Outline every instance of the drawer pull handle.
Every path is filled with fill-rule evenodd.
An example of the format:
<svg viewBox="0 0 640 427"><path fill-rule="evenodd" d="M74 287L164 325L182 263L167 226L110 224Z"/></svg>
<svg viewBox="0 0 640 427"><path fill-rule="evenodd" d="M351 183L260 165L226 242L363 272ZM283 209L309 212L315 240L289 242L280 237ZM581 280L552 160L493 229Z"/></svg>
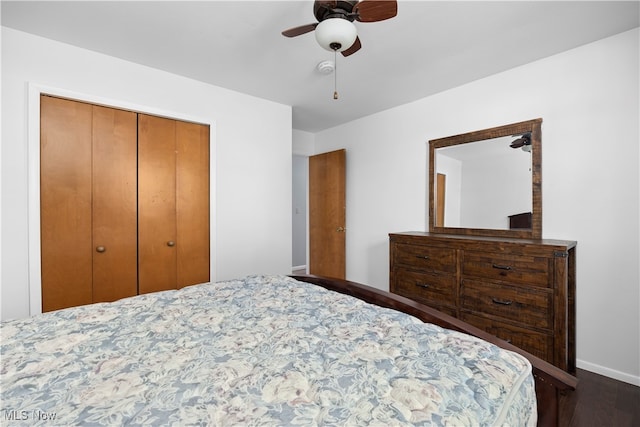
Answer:
<svg viewBox="0 0 640 427"><path fill-rule="evenodd" d="M415 255L415 257L420 259L427 260L431 257L424 255Z"/></svg>
<svg viewBox="0 0 640 427"><path fill-rule="evenodd" d="M512 270L512 267L507 265L492 264L492 267L496 269L505 270Z"/></svg>
<svg viewBox="0 0 640 427"><path fill-rule="evenodd" d="M496 298L492 298L493 303L501 305L507 305L507 306L512 304L512 301L510 300L504 300Z"/></svg>
<svg viewBox="0 0 640 427"><path fill-rule="evenodd" d="M430 285L425 283L417 282L416 281L415 286L427 289L428 287L429 289Z"/></svg>

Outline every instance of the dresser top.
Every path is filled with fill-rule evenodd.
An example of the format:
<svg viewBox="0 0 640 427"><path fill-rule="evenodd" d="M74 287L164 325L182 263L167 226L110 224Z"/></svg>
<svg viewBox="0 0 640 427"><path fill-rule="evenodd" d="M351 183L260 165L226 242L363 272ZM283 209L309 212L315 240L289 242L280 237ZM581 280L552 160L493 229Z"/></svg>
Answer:
<svg viewBox="0 0 640 427"><path fill-rule="evenodd" d="M555 248L561 250L567 250L573 248L577 245L576 241L559 240L551 239L522 239L516 238L494 237L464 235L448 234L433 233L418 231L409 231L405 232L389 233L390 238L399 237L418 240L427 238L432 242L440 241L446 243L458 242L461 244L483 242L499 244L515 245L544 246L550 248Z"/></svg>

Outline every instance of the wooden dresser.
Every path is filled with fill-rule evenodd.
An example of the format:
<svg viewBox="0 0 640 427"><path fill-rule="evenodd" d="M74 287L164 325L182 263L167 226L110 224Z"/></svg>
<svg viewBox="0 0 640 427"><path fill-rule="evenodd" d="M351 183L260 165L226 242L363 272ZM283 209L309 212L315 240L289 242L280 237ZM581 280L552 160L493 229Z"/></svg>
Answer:
<svg viewBox="0 0 640 427"><path fill-rule="evenodd" d="M575 374L575 271L576 241L536 240L410 232L390 234L390 291L450 314L491 333L571 373Z"/></svg>

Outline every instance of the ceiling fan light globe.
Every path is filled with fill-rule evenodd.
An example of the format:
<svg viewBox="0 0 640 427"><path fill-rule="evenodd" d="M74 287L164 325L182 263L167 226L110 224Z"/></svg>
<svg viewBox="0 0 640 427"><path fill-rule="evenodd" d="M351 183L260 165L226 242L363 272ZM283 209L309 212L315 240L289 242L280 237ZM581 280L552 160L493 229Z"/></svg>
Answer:
<svg viewBox="0 0 640 427"><path fill-rule="evenodd" d="M315 30L315 37L320 46L329 51L334 52L334 51L341 52L352 46L357 37L357 31L355 25L351 22L345 19L339 18L329 18L319 23Z"/></svg>

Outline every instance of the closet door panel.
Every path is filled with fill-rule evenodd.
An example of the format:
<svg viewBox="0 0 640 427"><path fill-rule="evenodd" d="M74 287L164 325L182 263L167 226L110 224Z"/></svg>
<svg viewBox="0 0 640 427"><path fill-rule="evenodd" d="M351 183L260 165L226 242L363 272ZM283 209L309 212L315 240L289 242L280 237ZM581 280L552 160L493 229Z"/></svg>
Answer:
<svg viewBox="0 0 640 427"><path fill-rule="evenodd" d="M209 184L209 126L177 121L176 126L176 147L177 157L176 174L177 198L176 215L177 233L179 240L177 247L177 288L189 285L207 282L210 280L209 197L210 193Z"/></svg>
<svg viewBox="0 0 640 427"><path fill-rule="evenodd" d="M137 294L137 180L136 176L137 160L137 113L98 106L93 106L93 243L92 247L93 265L93 302L112 301Z"/></svg>
<svg viewBox="0 0 640 427"><path fill-rule="evenodd" d="M176 125L174 120L139 114L138 119L138 244L139 294L176 288L176 246L182 243L177 240L175 219L176 203L176 182L175 178L176 156L175 131Z"/></svg>
<svg viewBox="0 0 640 427"><path fill-rule="evenodd" d="M45 312L67 307L92 303L91 185L92 177L91 171L92 107L88 104L45 96L41 96L40 196L41 210L41 260L42 282L42 310Z"/></svg>

